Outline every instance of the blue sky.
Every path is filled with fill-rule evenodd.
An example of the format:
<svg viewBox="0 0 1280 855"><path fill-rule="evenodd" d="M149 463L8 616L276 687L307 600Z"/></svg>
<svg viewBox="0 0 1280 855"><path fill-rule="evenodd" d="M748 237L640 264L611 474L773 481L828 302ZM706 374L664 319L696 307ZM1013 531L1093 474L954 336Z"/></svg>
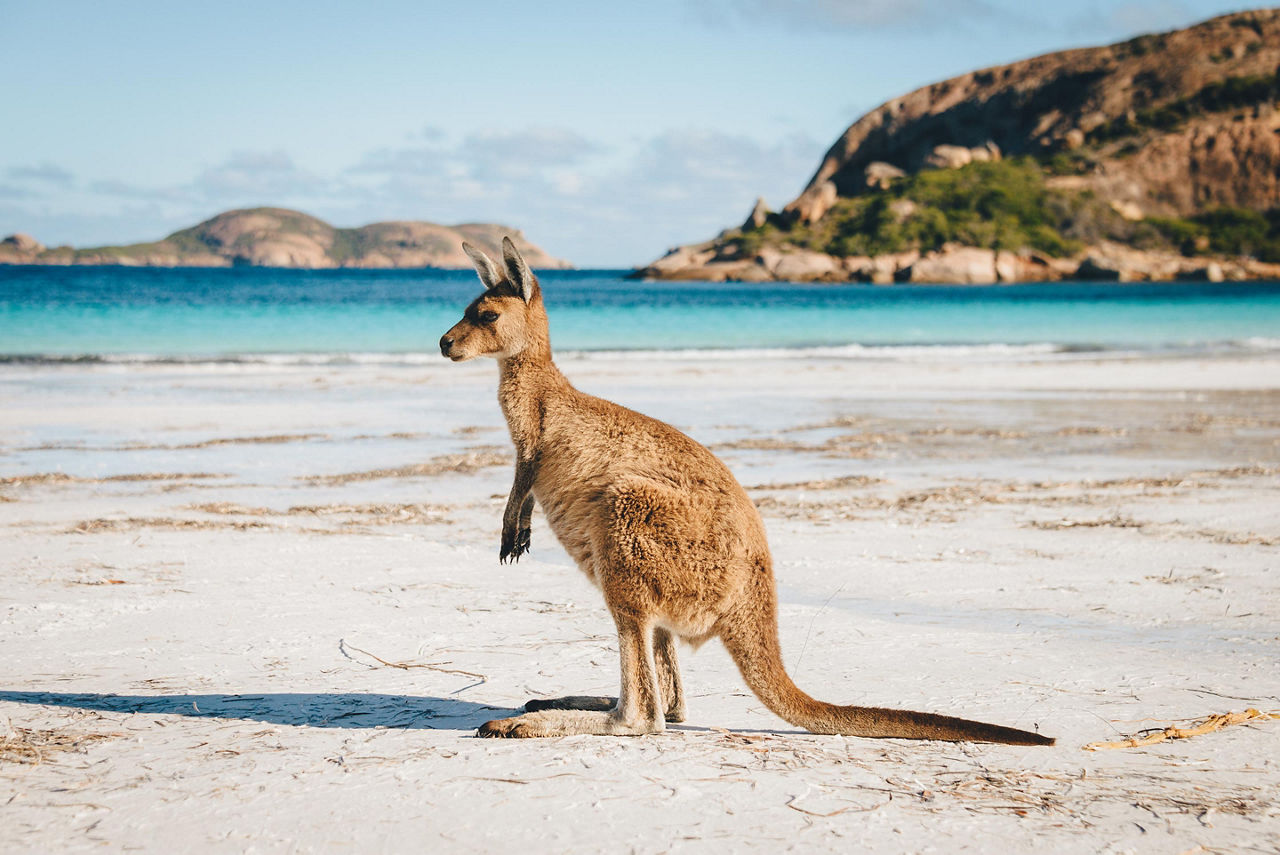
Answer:
<svg viewBox="0 0 1280 855"><path fill-rule="evenodd" d="M802 190L826 149L859 115L891 97L948 76L1057 49L1111 42L1142 32L1175 28L1246 6L1209 0L1020 0L649 0L643 3L408 2L404 0L185 3L0 0L0 78L7 84L0 116L0 234L25 231L47 244L87 245L151 240L229 208L268 204L299 208L343 227L390 219L500 222L522 229L531 240L581 266L627 266L651 260L673 245L706 238L744 219L758 194L779 208Z"/></svg>

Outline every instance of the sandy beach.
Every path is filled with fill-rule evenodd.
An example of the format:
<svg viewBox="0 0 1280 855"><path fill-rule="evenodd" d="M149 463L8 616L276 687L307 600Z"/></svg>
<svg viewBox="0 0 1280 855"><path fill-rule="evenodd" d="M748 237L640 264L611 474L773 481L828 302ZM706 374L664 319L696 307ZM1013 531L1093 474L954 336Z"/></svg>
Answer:
<svg viewBox="0 0 1280 855"><path fill-rule="evenodd" d="M539 696L616 693L617 646L605 608L535 514L532 553L517 565L498 565L499 526L512 463L491 362L339 365L4 365L0 373L0 845L5 852L110 851L786 852L1280 852L1280 721L1260 717L1201 735L1133 748L1085 750L1087 743L1120 740L1230 712L1280 713L1280 359L1274 352L1245 357L1075 356L866 359L569 354L558 361L577 386L671 422L722 455L759 505L769 531L780 589L783 654L798 685L826 701L929 710L1037 730L1059 739L1053 748L869 740L798 733L751 696L719 643L682 653L690 720L653 737L476 740L473 729Z"/></svg>

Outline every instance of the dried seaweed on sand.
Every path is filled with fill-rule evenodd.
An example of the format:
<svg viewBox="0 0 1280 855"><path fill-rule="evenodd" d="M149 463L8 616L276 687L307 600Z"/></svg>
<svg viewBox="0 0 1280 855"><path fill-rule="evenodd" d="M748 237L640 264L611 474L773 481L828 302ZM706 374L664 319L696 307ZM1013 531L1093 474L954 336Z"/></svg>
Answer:
<svg viewBox="0 0 1280 855"><path fill-rule="evenodd" d="M239 520L230 522L156 517L129 517L127 518L97 518L80 522L64 531L67 534L93 534L107 532L125 532L144 528L170 530L262 530L275 528L270 524L254 520Z"/></svg>
<svg viewBox="0 0 1280 855"><path fill-rule="evenodd" d="M0 486L11 487L21 487L34 484L95 483L121 483L160 481L178 481L225 478L225 475L207 472L173 473L165 472L129 473L98 478L87 478L70 475L60 472L46 472L0 478Z"/></svg>
<svg viewBox="0 0 1280 855"><path fill-rule="evenodd" d="M188 505L184 509L223 516L349 516L357 519L348 520L347 524L365 523L381 525L401 523L430 523L447 521L446 514L449 507L419 503L374 503L354 504L292 505L286 510L277 510L266 507L246 506L230 502L213 502Z"/></svg>
<svg viewBox="0 0 1280 855"><path fill-rule="evenodd" d="M1212 715L1196 721L1188 727L1173 726L1117 741L1088 743L1083 750L1095 751L1139 747L1159 743L1167 740L1184 739L1216 731L1234 725L1254 721L1280 719L1280 713L1272 712L1264 713L1255 708L1250 708L1242 712L1233 712Z"/></svg>
<svg viewBox="0 0 1280 855"><path fill-rule="evenodd" d="M390 478L435 476L448 473L469 474L486 468L508 464L512 458L505 449L485 447L468 452L440 456L423 463L358 472L308 477L303 480L313 483L335 486L356 482Z"/></svg>
<svg viewBox="0 0 1280 855"><path fill-rule="evenodd" d="M9 762L36 765L43 763L54 754L71 751L83 751L88 744L122 735L117 733L74 733L61 730L45 730L11 727L7 733L0 733L0 763Z"/></svg>

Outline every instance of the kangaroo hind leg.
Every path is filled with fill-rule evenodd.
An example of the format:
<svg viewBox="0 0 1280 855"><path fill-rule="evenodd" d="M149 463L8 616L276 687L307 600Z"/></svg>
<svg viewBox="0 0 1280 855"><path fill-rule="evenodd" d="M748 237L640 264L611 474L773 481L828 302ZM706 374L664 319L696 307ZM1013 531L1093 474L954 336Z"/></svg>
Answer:
<svg viewBox="0 0 1280 855"><path fill-rule="evenodd" d="M681 678L679 674L675 640L670 632L661 628L655 628L653 642L656 674L663 701L664 718L667 723L678 723L686 720L686 707ZM579 695L545 699L532 699L523 706L526 712L554 710L612 711L617 705L617 697Z"/></svg>
<svg viewBox="0 0 1280 855"><path fill-rule="evenodd" d="M664 727L654 658L653 631L635 616L614 614L618 629L621 675L620 697L616 705L610 711L547 708L506 719L490 721L478 730L478 736L517 738L562 736L581 734L616 735L637 735L662 731Z"/></svg>
<svg viewBox="0 0 1280 855"><path fill-rule="evenodd" d="M660 627L654 629L654 648L657 676L662 697L665 721L669 723L679 723L686 720L686 703L678 664L675 639L671 632Z"/></svg>

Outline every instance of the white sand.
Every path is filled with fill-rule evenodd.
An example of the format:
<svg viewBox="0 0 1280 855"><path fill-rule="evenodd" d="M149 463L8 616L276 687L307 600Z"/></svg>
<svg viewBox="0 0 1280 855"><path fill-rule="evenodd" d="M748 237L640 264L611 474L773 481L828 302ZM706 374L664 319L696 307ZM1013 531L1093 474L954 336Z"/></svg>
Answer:
<svg viewBox="0 0 1280 855"><path fill-rule="evenodd" d="M1052 749L867 740L802 734L761 708L717 642L683 657L691 720L655 737L504 741L473 739L473 728L537 696L616 690L616 647L603 606L536 516L533 554L514 567L497 564L499 518L510 477L491 364L329 368L143 367L6 367L0 374L0 477L60 472L76 478L0 483L0 738L0 850L597 852L1280 851L1280 720L1137 749L1086 753L1081 745L1246 707L1280 710L1280 357L1250 359L1067 359L1003 362L567 358L561 365L581 387L669 420L719 451L761 504L774 546L785 655L796 682L825 700L909 707L1038 729L1060 739Z"/></svg>

